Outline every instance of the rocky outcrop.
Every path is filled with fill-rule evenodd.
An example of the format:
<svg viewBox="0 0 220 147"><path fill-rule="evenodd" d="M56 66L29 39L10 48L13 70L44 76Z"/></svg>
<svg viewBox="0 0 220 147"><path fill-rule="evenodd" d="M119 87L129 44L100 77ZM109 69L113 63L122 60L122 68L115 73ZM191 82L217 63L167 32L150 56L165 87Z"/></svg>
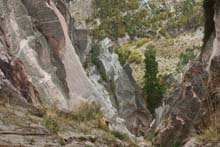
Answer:
<svg viewBox="0 0 220 147"><path fill-rule="evenodd" d="M150 115L144 104L142 95L141 95L138 87L132 76L131 70L129 66L121 67L116 54L112 50L114 43L109 39L105 39L97 44L92 46L92 41L88 33L91 26L85 22L92 16L93 9L92 4L92 0L74 0L70 2L69 9L72 17L74 18L75 22L77 41L76 45L78 46L78 53L82 62L89 67L88 71L89 77L92 82L98 90L101 95L101 97L105 98L105 102L120 116L125 119L126 124L128 128L137 134L138 126L140 126L147 128L150 120ZM89 61L91 56L92 63ZM91 50L92 56L90 53ZM86 60L87 55L88 59Z"/></svg>
<svg viewBox="0 0 220 147"><path fill-rule="evenodd" d="M106 38L101 42L97 45L93 47L92 54L92 60L96 67L99 73L98 73L103 79L99 81L104 85L103 89L109 96L114 107L116 108L119 115L120 116L125 119L128 128L135 134L141 133L139 131L145 127L145 132L147 127L148 128L151 116L146 108L144 103L143 98L136 83L133 78L131 68L127 65L123 67L119 64L118 56L114 53L112 49L113 47L113 43L110 39ZM91 74L91 79L95 75Z"/></svg>
<svg viewBox="0 0 220 147"><path fill-rule="evenodd" d="M13 58L8 53L9 45L7 44L6 37L3 31L0 28L0 94L3 99L7 99L9 104L21 103L25 104L30 103L34 105L34 106L38 106L42 103L41 102L39 95L37 91L30 81L28 76L25 71L23 64L19 59ZM16 97L18 98L16 100L15 96Z"/></svg>
<svg viewBox="0 0 220 147"><path fill-rule="evenodd" d="M215 110L219 111L220 97L220 67L219 69L220 63L220 56L215 56L212 60L210 68L210 72L209 85L209 95L210 101L212 104L210 105L214 108L212 109Z"/></svg>
<svg viewBox="0 0 220 147"><path fill-rule="evenodd" d="M71 0L69 4L69 8L71 16L75 19L75 28L76 26L77 30L88 29L88 25L86 23L87 19L88 19L92 16L93 12L93 7L92 2L94 1L90 0Z"/></svg>
<svg viewBox="0 0 220 147"><path fill-rule="evenodd" d="M60 108L66 107L65 100L66 95L64 91L67 89L64 85L66 85L64 80L61 81L56 74L60 69L56 70L56 66L53 65L51 59L52 59L51 52L52 47L50 47L44 35L38 30L33 22L34 21L39 23L40 21L36 19L30 17L28 12L25 6L20 0L16 1L2 1L0 2L1 8L1 16L2 20L1 23L1 27L5 35L5 39L6 39L9 46L7 52L11 54L13 58L19 58L22 62L24 66L25 71L30 81L35 87L38 92L41 99L45 104L50 104L55 101L59 103ZM37 4L34 4L43 10L40 11L35 9L30 6L28 7L32 9L37 11L32 11L32 13L38 11L39 16L46 17L46 15L43 15L43 11L50 16L50 18L56 18L50 10L45 7L45 1L33 1ZM58 23L55 19L56 25L53 23L45 23L48 24L53 24L55 28L59 27ZM59 36L62 36L62 31ZM48 26L44 28L49 28ZM62 77L62 74L59 75ZM57 81L56 83L53 81ZM42 14L39 14L41 12Z"/></svg>
<svg viewBox="0 0 220 147"><path fill-rule="evenodd" d="M205 41L206 54L202 54L203 56L203 64L198 62L192 63L188 65L189 67L184 74L183 81L181 85L176 87L173 91L170 92L168 96L164 98L164 105L157 109L155 125L157 134L156 141L158 146L168 147L174 145L181 145L182 141L188 137L194 127L197 131L201 131L200 129L204 127L209 129L209 127L214 127L214 129L220 128L215 126L210 126L214 115L214 122L219 112L219 87L220 89L219 80L220 73L219 68L220 63L219 48L219 20L220 22L219 8L220 4L219 1L204 1L204 5L211 3L214 7L207 9L210 10L216 9L212 12L215 12L214 17L215 26L210 22L206 22L208 27L212 27L205 29L205 36L209 36L208 40L203 40ZM206 142L202 143L199 143L193 138L187 142L185 146L208 146L217 145L219 143L209 143L208 139L205 138ZM213 27L215 32L207 32L207 29L213 29ZM212 18L207 18L206 21L208 21ZM206 12L210 14L210 11Z"/></svg>
<svg viewBox="0 0 220 147"><path fill-rule="evenodd" d="M8 48L6 52L12 55L13 58L18 58L23 63L24 69L30 81L36 89L43 104L47 104L52 105L56 104L59 109L65 110L69 110L73 109L74 101L84 98L89 98L92 93L91 89L94 89L89 82L83 69L78 57L75 53L72 43L69 38L65 38L64 33L69 37L67 32L63 32L61 25L53 11L47 7L46 3L42 0L34 1L5 1L0 1L1 9L1 28L6 36L3 36L7 42ZM59 1L57 4L60 10L66 18L66 22L61 23L68 23L68 25L72 25L70 16L68 15L67 10L63 2ZM68 32L72 32L70 28Z"/></svg>
<svg viewBox="0 0 220 147"><path fill-rule="evenodd" d="M100 83L100 72L97 73L95 66L91 66L89 79L81 62L85 63L86 56L88 55L91 48L91 40L88 35L88 30L84 27L77 25L78 31L74 25L74 20L71 18L75 16L78 23L79 21L74 12L71 17L67 7L71 8L66 1L55 0L48 3L44 0L36 0L32 1L26 0L0 0L0 50L1 48L0 64L1 74L3 78L1 80L1 91L2 97L17 99L25 104L33 104L34 106L47 105L51 106L55 105L59 110L66 111L71 111L77 108L81 102L95 101L101 104L104 115L110 123L110 128L113 130L130 134L126 126L133 132L138 133L133 130L140 130L140 126L148 127L150 116L145 106L137 86L131 75L131 71L129 67L121 68L117 55L110 51L109 40L105 40L100 44L103 52L99 55L100 59L99 61L103 66L104 73L108 80ZM72 1L71 4L79 4L79 1ZM87 17L83 18L84 23ZM83 8L79 7L81 12ZM90 10L86 14L90 14Z"/></svg>
<svg viewBox="0 0 220 147"><path fill-rule="evenodd" d="M201 124L203 118L206 111L205 111L203 103L206 99L208 86L208 74L205 70L202 64L198 63L190 64L189 68L185 74L183 80L182 84L173 89L164 99L164 103L162 107L156 110L157 119L155 123L156 128L155 128L157 136L155 142L157 146L163 145L163 147L167 147L180 144L182 140L186 138L190 132L192 127L200 127L197 125Z"/></svg>
<svg viewBox="0 0 220 147"><path fill-rule="evenodd" d="M92 0L72 0L69 2L68 9L69 7L70 14L74 20L74 27L76 28L75 35L74 34L76 40L75 45L78 49L76 50L81 60L81 62L85 63L86 59L86 58L91 50L92 39L91 38L89 35L89 31L91 26L88 23L87 25L87 20L91 17L93 13L93 9Z"/></svg>

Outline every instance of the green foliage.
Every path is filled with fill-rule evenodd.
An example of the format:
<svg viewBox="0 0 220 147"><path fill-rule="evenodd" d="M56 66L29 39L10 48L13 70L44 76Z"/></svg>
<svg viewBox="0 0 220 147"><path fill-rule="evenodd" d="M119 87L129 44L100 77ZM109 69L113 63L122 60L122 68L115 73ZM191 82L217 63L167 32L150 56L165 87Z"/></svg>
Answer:
<svg viewBox="0 0 220 147"><path fill-rule="evenodd" d="M127 134L116 131L112 131L111 133L117 138L121 140L128 141L130 141L130 139L128 135Z"/></svg>
<svg viewBox="0 0 220 147"><path fill-rule="evenodd" d="M89 121L96 119L98 120L102 118L103 116L103 114L101 110L101 106L95 103L90 104L86 103L85 104L81 104L81 105L76 112L73 112L73 114L76 120L80 122L84 122Z"/></svg>
<svg viewBox="0 0 220 147"><path fill-rule="evenodd" d="M95 38L100 40L106 37L113 39L124 36L126 32L130 35L133 36L139 36L143 35L142 31L144 29L140 29L145 25L143 25L146 19L145 18L147 14L147 10L143 10L135 12L139 7L139 5L138 0L113 0L115 1L109 0L101 0L103 1L98 0L94 0L93 3L94 10L93 19L89 18L92 20L99 18L100 20L100 25L96 28L92 30L91 31L91 35Z"/></svg>
<svg viewBox="0 0 220 147"><path fill-rule="evenodd" d="M149 38L144 38L142 39L141 39L136 42L136 46L137 48L141 47L145 44L151 41Z"/></svg>
<svg viewBox="0 0 220 147"><path fill-rule="evenodd" d="M187 48L185 52L183 53L181 53L180 58L180 64L185 65L190 61L188 60L193 60L191 59L195 58L196 55L194 53L194 49L190 48Z"/></svg>
<svg viewBox="0 0 220 147"><path fill-rule="evenodd" d="M123 45L119 48L116 50L116 54L117 53L119 57L119 61L121 65L124 65L127 61L127 60L129 57L131 53L130 48L131 47L130 44L125 44Z"/></svg>
<svg viewBox="0 0 220 147"><path fill-rule="evenodd" d="M86 147L95 147L92 145L86 145Z"/></svg>
<svg viewBox="0 0 220 147"><path fill-rule="evenodd" d="M171 147L180 147L181 145L180 141L173 141L173 144L172 142Z"/></svg>
<svg viewBox="0 0 220 147"><path fill-rule="evenodd" d="M59 142L61 146L65 146L66 143L64 138L60 137L59 140Z"/></svg>
<svg viewBox="0 0 220 147"><path fill-rule="evenodd" d="M161 102L164 91L164 89L160 83L159 84L159 80L157 76L158 72L158 64L156 60L156 52L154 48L154 47L150 46L152 47L148 47L145 52L145 61L144 59L145 65L145 69L146 69L144 78L145 78L144 92L146 96L147 97L146 102L151 113L154 113L155 108L157 108Z"/></svg>
<svg viewBox="0 0 220 147"><path fill-rule="evenodd" d="M100 105L94 102L90 103L87 103L81 104L77 111L73 112L71 114L74 120L78 122L80 124L86 124L88 126L92 127L99 128L107 132L109 131L109 127L107 123L103 120L104 116Z"/></svg>
<svg viewBox="0 0 220 147"><path fill-rule="evenodd" d="M135 63L138 64L142 63L142 55L140 51L138 50L133 50L130 55L128 60L130 64L131 63Z"/></svg>
<svg viewBox="0 0 220 147"><path fill-rule="evenodd" d="M46 117L44 121L45 121L45 125L47 129L48 128L51 132L56 133L60 130L60 125L56 118L49 116L47 117Z"/></svg>
<svg viewBox="0 0 220 147"><path fill-rule="evenodd" d="M177 66L177 69L175 69L179 72L180 72L184 71L182 70L184 66L188 63L189 63L189 61L194 59L196 56L194 52L194 51L196 47L192 47L194 48L188 48L184 51L186 52L181 53L179 57L180 60Z"/></svg>
<svg viewBox="0 0 220 147"><path fill-rule="evenodd" d="M158 1L150 1L140 9L139 5L138 0L94 0L93 2L94 12L93 16L88 20L94 20L99 19L101 24L91 31L91 33L94 38L99 40L108 37L114 40L125 35L127 32L132 38L136 36L139 37L148 37L152 38L159 37L169 37L175 31L181 31L182 28L187 29L191 29L198 28L198 26L201 26L202 18L202 2L194 0L187 0L179 2L177 5L174 5L174 12L169 5L168 7L164 2ZM162 8L158 7L162 5Z"/></svg>
<svg viewBox="0 0 220 147"><path fill-rule="evenodd" d="M141 51L140 51L136 49L133 48L136 46L137 46L138 42L137 43L131 44L128 43L123 45L117 49L116 48L116 53L117 53L119 57L119 61L121 65L123 65L128 62L129 63L134 63L138 64L142 63L143 59ZM141 43L146 42L146 40L142 40L144 41L141 41Z"/></svg>
<svg viewBox="0 0 220 147"><path fill-rule="evenodd" d="M50 109L45 108L45 114L43 118L44 118L44 124L51 132L56 133L57 133L64 130L65 128L65 126L72 126L73 124L77 124L79 129L82 131L88 131L92 129L93 128L98 128L103 130L107 132L109 132L108 122L107 124L104 118L104 116L101 110L101 106L98 104L94 102L90 103L81 103L80 106L77 107L75 111L71 112L65 112L57 110L56 107L50 107Z"/></svg>

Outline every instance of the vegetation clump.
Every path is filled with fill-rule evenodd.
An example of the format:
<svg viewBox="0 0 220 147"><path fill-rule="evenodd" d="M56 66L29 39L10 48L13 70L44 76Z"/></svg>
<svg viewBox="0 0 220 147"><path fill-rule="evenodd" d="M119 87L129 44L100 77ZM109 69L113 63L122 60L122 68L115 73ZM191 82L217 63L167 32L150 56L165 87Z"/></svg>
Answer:
<svg viewBox="0 0 220 147"><path fill-rule="evenodd" d="M94 10L93 19L89 19L92 20L99 19L100 21L100 25L96 28L91 31L92 36L93 36L97 39L103 39L104 37L108 37L112 39L115 39L119 37L122 37L127 33L132 36L139 35L141 34L141 27L144 26L138 23L144 23L144 19L147 14L146 10L143 10L135 12L139 7L139 5L138 0L113 0L115 1L109 0L104 0L100 1L98 0L94 0L93 3ZM113 6L115 7L110 7Z"/></svg>
<svg viewBox="0 0 220 147"><path fill-rule="evenodd" d="M78 127L78 129L80 129L83 131L88 131L93 128L96 128L104 130L108 132L109 130L108 122L105 121L103 114L101 110L101 106L98 104L93 102L91 103L82 103L77 109L77 110L70 112L65 112L57 110L55 107L51 107L50 109L45 109L45 113L46 113L43 118L44 118L44 125L53 133L57 133L65 129L65 126L70 126L77 125Z"/></svg>
<svg viewBox="0 0 220 147"><path fill-rule="evenodd" d="M190 63L188 62L194 59L195 59L196 55L194 52L195 51L195 47L193 48L188 48L184 51L186 52L181 53L179 57L180 60L177 66L177 72L183 72L183 69L186 64L187 66L187 63Z"/></svg>
<svg viewBox="0 0 220 147"><path fill-rule="evenodd" d="M121 65L123 65L127 63L132 63L139 64L143 62L143 59L141 51L135 48L135 44L137 43L131 44L127 43L116 49L116 53L117 53L119 57L119 61Z"/></svg>
<svg viewBox="0 0 220 147"><path fill-rule="evenodd" d="M146 37L150 38L161 37L168 37L172 34L176 34L177 32L181 32L181 29L184 28L188 30L198 28L196 27L201 26L202 19L202 15L200 9L202 9L202 2L194 0L188 0L180 2L172 8L164 1L150 1L140 6L138 0L101 0L94 0L93 2L94 12L92 18L88 19L91 21L98 22L96 27L91 30L91 35L96 39L100 40L106 37L116 40L121 37L125 36L126 33L132 38L137 37L142 38Z"/></svg>
<svg viewBox="0 0 220 147"><path fill-rule="evenodd" d="M127 134L116 131L113 131L111 132L112 134L113 135L117 138L121 140L127 141L130 142L131 140L129 136Z"/></svg>
<svg viewBox="0 0 220 147"><path fill-rule="evenodd" d="M157 108L160 104L163 96L164 90L163 86L161 85L157 76L158 72L158 64L156 60L156 52L154 48L154 47L150 46L152 47L147 48L145 52L145 61L144 59L145 65L145 74L144 79L145 77L144 88L144 92L146 96L147 97L146 102L151 113L154 113L155 108Z"/></svg>
<svg viewBox="0 0 220 147"><path fill-rule="evenodd" d="M131 63L135 63L138 64L142 63L142 58L143 60L142 56L142 53L138 50L133 50L130 55L128 60L130 64Z"/></svg>

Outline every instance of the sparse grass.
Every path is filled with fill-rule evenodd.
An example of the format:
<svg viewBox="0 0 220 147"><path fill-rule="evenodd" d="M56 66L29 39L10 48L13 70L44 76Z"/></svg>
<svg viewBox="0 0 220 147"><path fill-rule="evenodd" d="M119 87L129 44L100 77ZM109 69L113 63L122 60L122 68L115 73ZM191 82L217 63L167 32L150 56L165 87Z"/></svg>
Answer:
<svg viewBox="0 0 220 147"><path fill-rule="evenodd" d="M209 118L206 119L209 119L209 123L206 125L209 126L201 130L201 133L196 135L198 139L200 139L202 141L208 141L214 143L219 141L220 139L220 112L219 110L217 111L212 114L210 114ZM211 110L213 108L212 106ZM209 110L211 109L209 108L208 108Z"/></svg>
<svg viewBox="0 0 220 147"><path fill-rule="evenodd" d="M96 119L101 119L103 116L103 114L101 110L101 106L95 103L90 104L88 103L84 103L74 112L71 113L75 116L75 117L77 121L82 122L90 121Z"/></svg>
<svg viewBox="0 0 220 147"><path fill-rule="evenodd" d="M59 140L60 145L63 146L66 144L65 140L64 139L60 137Z"/></svg>
<svg viewBox="0 0 220 147"><path fill-rule="evenodd" d="M95 103L91 102L93 103L83 103L76 111L70 112L62 112L58 110L54 107L52 107L49 109L45 109L46 114L45 115L43 118L44 118L44 124L51 132L56 133L57 133L65 129L66 126L77 126L77 129L82 131L83 132L88 133L91 129L95 128L97 129L101 129L105 131L109 131L108 122L105 121L103 114L101 110L101 106L99 104Z"/></svg>
<svg viewBox="0 0 220 147"><path fill-rule="evenodd" d="M202 131L202 134L198 135L197 137L201 140L203 141L206 140L213 142L216 142L220 140L220 136L219 131L216 127L211 126Z"/></svg>
<svg viewBox="0 0 220 147"><path fill-rule="evenodd" d="M117 139L124 141L135 146L134 142L131 139L127 134L125 134L118 132L113 131L113 132L109 130L108 122L104 117L99 104L95 103L83 103L76 111L65 113L67 112L62 112L58 110L54 107L50 107L50 109L45 109L44 123L46 127L47 128L53 133L57 134L58 135L62 134L62 132L69 131L70 129L74 129L74 131L78 131L84 134L92 134L100 137L104 140L111 141L117 141ZM61 136L60 135L59 142L61 145L65 145L65 142Z"/></svg>
<svg viewBox="0 0 220 147"><path fill-rule="evenodd" d="M214 143L218 142L220 139L220 109L219 104L217 104L209 94L208 88L204 90L206 101L206 102L204 107L206 107L207 113L206 122L206 126L201 129L201 133L197 134L196 135L197 138L202 141ZM205 85L203 82L203 87L205 87Z"/></svg>
<svg viewBox="0 0 220 147"><path fill-rule="evenodd" d="M104 118L103 113L101 110L101 106L99 104L95 103L89 104L90 103L85 103L81 105L77 111L73 112L73 114L76 120L79 124L84 124L91 128L98 128L107 131L109 131L109 128L107 123Z"/></svg>
<svg viewBox="0 0 220 147"><path fill-rule="evenodd" d="M61 127L60 129L60 123L57 118L56 120L56 117L53 117L49 116L47 117L46 117L44 121L45 121L45 125L47 129L48 128L52 133L58 133L56 132L60 131Z"/></svg>
<svg viewBox="0 0 220 147"><path fill-rule="evenodd" d="M131 140L129 136L127 135L129 134L125 134L117 131L113 131L111 132L112 134L113 135L117 138L121 140L131 142Z"/></svg>

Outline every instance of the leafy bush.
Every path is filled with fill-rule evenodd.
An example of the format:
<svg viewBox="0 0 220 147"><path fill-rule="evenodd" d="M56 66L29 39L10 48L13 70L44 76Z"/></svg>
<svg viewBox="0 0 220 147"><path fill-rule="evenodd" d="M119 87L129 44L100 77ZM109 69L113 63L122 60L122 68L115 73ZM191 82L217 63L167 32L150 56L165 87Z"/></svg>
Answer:
<svg viewBox="0 0 220 147"><path fill-rule="evenodd" d="M155 108L157 108L160 104L163 96L164 90L164 89L160 83L159 84L159 80L157 76L158 72L158 64L156 60L156 52L154 48L154 47L150 46L152 47L147 48L145 52L145 61L144 59L145 65L145 69L146 69L144 78L145 78L144 92L147 98L146 101L148 107L151 113L154 113Z"/></svg>
<svg viewBox="0 0 220 147"><path fill-rule="evenodd" d="M123 45L119 48L116 50L116 54L117 53L119 57L119 61L121 65L124 65L127 61L127 60L129 57L131 53L130 48L131 47L130 44L125 44Z"/></svg>
<svg viewBox="0 0 220 147"><path fill-rule="evenodd" d="M136 47L139 47L137 48L141 47L145 44L149 42L151 40L148 38L144 38L139 40L136 42Z"/></svg>
<svg viewBox="0 0 220 147"><path fill-rule="evenodd" d="M133 62L137 64L143 63L142 62L142 55L140 51L138 50L133 50L130 55L128 61L130 62L128 63L133 63Z"/></svg>

